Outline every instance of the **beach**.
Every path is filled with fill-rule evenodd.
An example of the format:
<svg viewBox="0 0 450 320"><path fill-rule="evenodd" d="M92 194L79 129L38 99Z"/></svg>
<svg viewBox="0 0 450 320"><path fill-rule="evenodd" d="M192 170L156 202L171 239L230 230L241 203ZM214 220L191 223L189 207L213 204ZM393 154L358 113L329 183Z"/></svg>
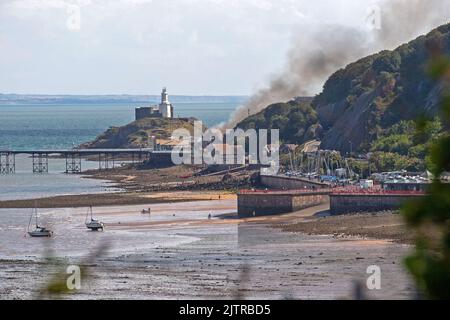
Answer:
<svg viewBox="0 0 450 320"><path fill-rule="evenodd" d="M367 299L410 299L416 296L415 288L403 265L403 260L412 249L414 235L408 232L400 215L395 212L329 216L329 203L289 214L239 219L237 215L237 200L236 191L239 187L246 188L254 172L245 170L238 172L201 176L195 174L200 168L185 166L141 169L126 166L107 171L90 171L76 177L80 181L108 182L113 191L94 193L41 196L34 199L8 199L0 202L0 299L211 299L355 299L359 287ZM66 268L71 265L81 266L84 275L81 290L58 292L49 289L55 281L65 286ZM28 238L26 232L31 210L38 207L40 222L55 232L54 237L47 239ZM379 266L382 273L382 289L373 291L364 290L368 266ZM92 205L94 217L105 224L105 232L91 232L84 226L87 210ZM150 208L151 214L141 213Z"/></svg>
<svg viewBox="0 0 450 320"><path fill-rule="evenodd" d="M285 229L314 221L319 213L327 211L327 204L286 215L245 219L236 219L236 199L223 197L200 201L196 200L160 203L103 206L94 208L94 216L105 223L105 232L90 232L83 226L87 208L60 208L39 210L42 218L55 232L55 237L48 239L37 239L24 237L29 212L19 209L0 209L0 216L3 220L1 234L0 299L54 298L44 289L52 279L73 264L82 266L88 276L82 281L82 289L56 296L65 299L230 299L234 298L255 299L354 299L355 283L365 284L368 265L378 265L382 271L382 289L364 292L371 299L411 299L415 294L414 287L401 262L413 247L400 240L369 238L362 233L358 235L332 234L313 234L312 228L299 231ZM141 210L151 207L151 215L142 214Z"/></svg>
<svg viewBox="0 0 450 320"><path fill-rule="evenodd" d="M147 204L194 201L232 198L236 198L236 196L225 191L204 191L200 192L192 191L166 191L162 192L121 192L93 194L53 196L35 199L24 199L0 201L0 208L31 208L35 207L40 208L62 208L98 206L124 205L141 204Z"/></svg>

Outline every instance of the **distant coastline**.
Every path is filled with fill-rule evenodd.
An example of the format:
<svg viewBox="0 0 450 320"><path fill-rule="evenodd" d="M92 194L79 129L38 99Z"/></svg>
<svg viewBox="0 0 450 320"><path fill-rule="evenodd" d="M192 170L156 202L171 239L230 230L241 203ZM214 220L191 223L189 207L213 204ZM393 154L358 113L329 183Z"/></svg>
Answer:
<svg viewBox="0 0 450 320"><path fill-rule="evenodd" d="M91 103L100 104L121 103L140 104L144 103L149 104L158 102L161 99L159 95L83 95L55 95L11 94L0 94L0 105L15 105L38 104L46 105L47 104L93 104ZM248 100L249 96L199 96L177 95L171 95L171 101L174 103L238 103L236 104L244 103Z"/></svg>

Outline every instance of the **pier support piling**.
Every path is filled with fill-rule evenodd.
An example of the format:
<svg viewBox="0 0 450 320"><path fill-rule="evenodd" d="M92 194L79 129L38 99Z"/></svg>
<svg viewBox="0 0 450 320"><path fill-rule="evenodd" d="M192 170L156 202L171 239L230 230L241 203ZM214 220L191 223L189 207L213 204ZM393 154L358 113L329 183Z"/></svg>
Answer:
<svg viewBox="0 0 450 320"><path fill-rule="evenodd" d="M72 153L70 154L66 154L65 158L66 162L66 174L74 174L81 173L82 169L81 162L81 155L76 153Z"/></svg>
<svg viewBox="0 0 450 320"><path fill-rule="evenodd" d="M72 173L74 174L82 172L82 158L87 156L94 157L98 157L98 170L109 170L119 166L123 163L131 161L132 164L141 163L152 160L154 163L162 162L166 163L170 159L171 151L158 151L156 155L154 151L145 149L88 149L54 150L47 149L41 150L12 150L8 149L0 150L0 174L8 174L15 173L16 169L16 163L15 159L17 154L30 156L32 160L32 173L49 173L48 163L50 155L60 156L65 158L66 163L65 173Z"/></svg>
<svg viewBox="0 0 450 320"><path fill-rule="evenodd" d="M109 170L110 168L110 160L111 162L110 155L107 153L99 153L98 156L99 156L98 160L99 166L99 170Z"/></svg>
<svg viewBox="0 0 450 320"><path fill-rule="evenodd" d="M32 156L32 161L33 173L48 173L48 153L33 153Z"/></svg>
<svg viewBox="0 0 450 320"><path fill-rule="evenodd" d="M15 154L13 153L7 152L4 152L0 153L0 174L11 174L15 173Z"/></svg>

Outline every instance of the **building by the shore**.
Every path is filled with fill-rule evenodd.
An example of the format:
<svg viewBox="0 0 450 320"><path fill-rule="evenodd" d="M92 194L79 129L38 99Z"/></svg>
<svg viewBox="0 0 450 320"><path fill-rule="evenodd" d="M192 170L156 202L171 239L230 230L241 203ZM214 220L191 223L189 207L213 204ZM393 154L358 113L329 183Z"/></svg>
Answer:
<svg viewBox="0 0 450 320"><path fill-rule="evenodd" d="M411 179L404 179L402 180L390 180L382 182L381 186L383 190L390 191L419 191L423 192L427 191L427 190L431 184L431 181L423 180L422 181Z"/></svg>
<svg viewBox="0 0 450 320"><path fill-rule="evenodd" d="M135 109L135 120L140 120L146 118L173 118L174 112L173 105L169 101L169 97L166 88L163 88L161 95L161 104L157 105L145 107L139 107Z"/></svg>

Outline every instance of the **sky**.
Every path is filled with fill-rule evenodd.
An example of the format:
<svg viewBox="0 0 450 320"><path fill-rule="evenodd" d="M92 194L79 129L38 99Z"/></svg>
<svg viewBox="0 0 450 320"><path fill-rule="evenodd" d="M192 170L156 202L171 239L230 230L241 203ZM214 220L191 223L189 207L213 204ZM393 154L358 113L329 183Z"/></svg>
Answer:
<svg viewBox="0 0 450 320"><path fill-rule="evenodd" d="M323 25L347 26L369 32L367 21L374 0L131 0L0 0L0 93L39 94L158 94L163 86L167 86L171 94L200 95L250 95L285 67L289 49L302 34Z"/></svg>

